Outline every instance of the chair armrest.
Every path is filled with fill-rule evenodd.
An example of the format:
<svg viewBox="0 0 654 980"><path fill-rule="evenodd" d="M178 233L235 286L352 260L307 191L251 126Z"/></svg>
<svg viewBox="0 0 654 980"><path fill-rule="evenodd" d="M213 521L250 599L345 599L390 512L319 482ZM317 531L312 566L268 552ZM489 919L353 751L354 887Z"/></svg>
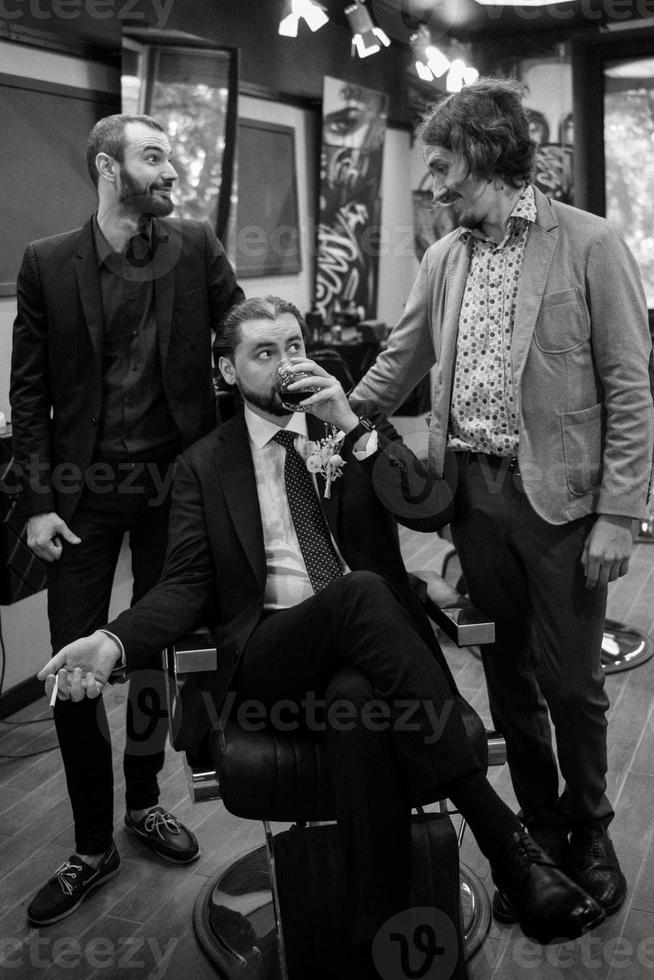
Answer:
<svg viewBox="0 0 654 980"><path fill-rule="evenodd" d="M436 572L429 570L422 570L411 574L414 583L418 583L418 595L428 616L460 647L493 643L495 638L495 623L484 614L465 596L452 587Z"/></svg>
<svg viewBox="0 0 654 980"><path fill-rule="evenodd" d="M217 668L218 653L212 635L206 629L200 629L184 636L163 651L162 655L164 671L170 742L174 749L185 754L185 766L190 795L193 802L219 798L220 794L215 764L209 750L209 734L217 728L218 718L210 690L210 676Z"/></svg>
<svg viewBox="0 0 654 980"><path fill-rule="evenodd" d="M185 635L164 651L166 668L174 677L182 680L184 675L198 672L213 671L217 669L217 651L211 634L207 630L201 629Z"/></svg>

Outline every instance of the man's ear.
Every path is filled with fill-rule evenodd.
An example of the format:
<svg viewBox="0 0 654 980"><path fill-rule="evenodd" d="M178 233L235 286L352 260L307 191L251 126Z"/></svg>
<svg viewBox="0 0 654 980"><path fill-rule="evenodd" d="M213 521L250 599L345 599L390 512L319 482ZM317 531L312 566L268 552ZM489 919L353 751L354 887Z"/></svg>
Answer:
<svg viewBox="0 0 654 980"><path fill-rule="evenodd" d="M230 385L235 385L236 381L234 367L231 360L225 356L220 356L218 362L218 367L226 383Z"/></svg>
<svg viewBox="0 0 654 980"><path fill-rule="evenodd" d="M95 160L95 164L100 178L108 181L113 184L115 182L116 162L110 155L104 152L97 153Z"/></svg>

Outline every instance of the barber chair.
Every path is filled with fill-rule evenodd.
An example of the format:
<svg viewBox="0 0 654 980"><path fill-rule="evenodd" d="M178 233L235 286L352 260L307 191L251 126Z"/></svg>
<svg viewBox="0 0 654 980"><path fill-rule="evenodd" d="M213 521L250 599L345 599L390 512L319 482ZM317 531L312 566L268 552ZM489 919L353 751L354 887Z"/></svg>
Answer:
<svg viewBox="0 0 654 980"><path fill-rule="evenodd" d="M335 875L328 836L337 829L324 823L334 820L334 805L323 743L312 733L246 730L218 716L211 694L211 680L219 655L209 634L200 632L187 636L164 652L171 742L176 749L185 751L190 794L195 803L221 797L227 811L239 817L263 820L266 844L236 861L205 886L194 905L194 928L200 945L223 979L244 978L251 980L293 980L341 974L317 972L315 945L311 965L298 970L296 944L307 945L306 931L295 921L307 902L306 918L318 925L318 943L334 925L334 901L325 882L325 901L316 903L316 878ZM445 801L415 800L419 815L413 829L413 845L428 851L427 866L439 866L438 876L450 877L455 907L448 914L460 924L458 969L446 975L466 978L465 962L483 942L490 924L490 904L484 886L470 868L458 862L458 850L466 827L463 823L456 838ZM457 645L492 642L495 626L435 573L422 572L412 580L428 614ZM461 699L460 707L469 736L490 766L506 761L503 737L485 731L477 714ZM307 895L297 881L285 884L278 871L291 852L302 855ZM439 887L423 883L414 887L414 905L439 906ZM295 824L291 831L273 834L271 821ZM425 815L422 806L439 802L439 812ZM290 919L291 935L284 936ZM207 737L197 733L210 728Z"/></svg>

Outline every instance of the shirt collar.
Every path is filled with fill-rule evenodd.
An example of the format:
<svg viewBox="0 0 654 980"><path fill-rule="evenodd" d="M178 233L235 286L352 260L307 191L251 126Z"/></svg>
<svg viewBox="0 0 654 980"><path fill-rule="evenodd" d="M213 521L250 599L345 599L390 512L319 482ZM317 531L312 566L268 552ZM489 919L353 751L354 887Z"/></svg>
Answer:
<svg viewBox="0 0 654 980"><path fill-rule="evenodd" d="M306 415L301 412L293 413L287 426L283 426L263 418L255 413L245 403L244 408L245 420L249 436L256 449L261 449L270 442L278 431L283 428L287 431L291 431L307 439L307 422Z"/></svg>
<svg viewBox="0 0 654 980"><path fill-rule="evenodd" d="M527 183L523 188L512 210L507 222L507 232L503 239L504 243L508 234L512 232L520 222L529 223L535 223L537 216L537 211L533 184ZM471 229L465 228L460 231L460 240L465 243L473 236L482 241L489 241L486 235L478 228Z"/></svg>
<svg viewBox="0 0 654 980"><path fill-rule="evenodd" d="M111 257L122 261L125 252L117 252L110 243L101 230L98 221L96 212L93 216L92 228L98 267L99 268ZM148 241L148 247L152 250L153 244L168 241L168 235L155 219L149 219L139 233Z"/></svg>

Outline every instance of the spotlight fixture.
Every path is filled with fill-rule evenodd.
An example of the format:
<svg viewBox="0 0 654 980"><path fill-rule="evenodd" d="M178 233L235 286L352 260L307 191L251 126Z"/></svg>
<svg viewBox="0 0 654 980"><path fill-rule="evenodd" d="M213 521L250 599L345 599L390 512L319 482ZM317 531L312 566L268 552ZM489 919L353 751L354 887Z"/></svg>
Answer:
<svg viewBox="0 0 654 980"><path fill-rule="evenodd" d="M290 0L290 12L281 20L278 30L280 35L291 37L297 37L300 18L304 19L311 31L315 32L327 23L329 19L322 6L312 0Z"/></svg>
<svg viewBox="0 0 654 980"><path fill-rule="evenodd" d="M374 25L367 9L363 4L356 2L346 7L344 11L348 19L353 34L352 45L352 55L357 54L361 59L378 52L383 44L387 48L390 44L390 40L382 29Z"/></svg>
<svg viewBox="0 0 654 980"><path fill-rule="evenodd" d="M430 83L448 74L445 80L446 90L450 92L459 92L464 85L471 84L479 77L479 73L474 67L470 66L460 57L449 58L443 51L431 43L431 36L426 28L421 27L420 31L413 37L412 41L415 57L415 71L419 78L425 82ZM450 57L459 46L450 45Z"/></svg>
<svg viewBox="0 0 654 980"><path fill-rule="evenodd" d="M466 67L464 62L460 59L454 59L450 65L446 80L446 90L453 93L461 91L464 84L463 73Z"/></svg>
<svg viewBox="0 0 654 980"><path fill-rule="evenodd" d="M450 61L440 50L432 45L428 45L425 51L425 54L427 59L426 64L434 77L437 78L442 77L450 67Z"/></svg>
<svg viewBox="0 0 654 980"><path fill-rule="evenodd" d="M433 74L429 68L427 64L418 59L415 63L415 68L419 78L426 82L430 82L434 80Z"/></svg>

